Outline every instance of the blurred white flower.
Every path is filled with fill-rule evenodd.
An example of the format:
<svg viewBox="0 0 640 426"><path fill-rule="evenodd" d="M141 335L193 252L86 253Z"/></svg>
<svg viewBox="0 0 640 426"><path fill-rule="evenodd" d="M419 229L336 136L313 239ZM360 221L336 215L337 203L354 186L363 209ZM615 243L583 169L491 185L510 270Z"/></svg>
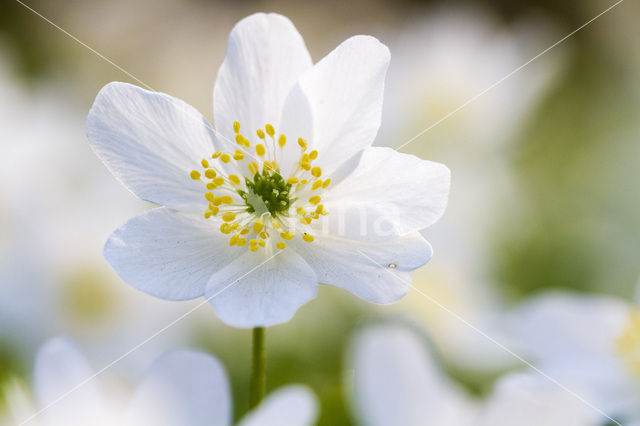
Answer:
<svg viewBox="0 0 640 426"><path fill-rule="evenodd" d="M202 115L180 100L123 83L112 83L102 88L88 116L87 131L92 148L117 178L140 198L163 206L132 219L110 236L103 254L124 281L145 292L170 301L207 296L221 320L237 327L267 326L288 321L298 308L316 295L318 282L339 286L372 303L389 303L400 299L408 290L407 284L381 273L378 264L387 265L407 280L411 271L431 259L431 247L417 231L434 223L444 211L448 194L449 172L445 166L388 149L371 147L380 123L384 80L389 60L389 49L370 36L356 36L347 40L314 66L300 34L286 17L274 14L257 14L241 20L230 33L227 54L219 72L214 91L215 132Z"/></svg>
<svg viewBox="0 0 640 426"><path fill-rule="evenodd" d="M37 416L25 415L24 402L13 413L24 417L15 417L15 422L32 418L27 424L46 426L128 426L230 426L232 422L232 399L227 375L223 366L216 358L201 352L189 350L178 350L167 353L154 362L140 384L129 398L107 393L97 377L87 380L93 376L93 372L85 358L71 342L64 338L54 338L39 350L36 360L34 375L34 390L37 407L31 412ZM282 388L269 396L239 423L243 426L303 426L313 424L317 415L317 406L314 394L305 387L296 385Z"/></svg>
<svg viewBox="0 0 640 426"><path fill-rule="evenodd" d="M562 47L547 53L443 121L439 121L502 79L554 42L557 32L549 22L539 18L516 21L508 27L488 12L474 8L448 7L414 18L396 38L389 38L394 58L389 70L388 92L383 113L382 143L398 147L433 125L427 132L401 150L436 159L447 164L455 177L446 216L424 234L438 249L438 254L427 269L414 279L416 286L431 294L443 304L491 335L502 335L500 320L493 313L502 302L492 285L489 256L495 251L494 236L514 209L522 206L507 157L515 138L525 122L551 87L563 64ZM413 312L424 316L436 342L450 360L474 369L495 369L504 364L505 357L492 343L477 339L477 333L449 316L447 312L427 302L417 293L407 296L407 303L417 308ZM406 309L404 302L398 309Z"/></svg>
<svg viewBox="0 0 640 426"><path fill-rule="evenodd" d="M520 338L521 352L526 353L536 366L585 398L610 416L624 424L640 420L640 309L633 304L613 296L576 294L560 292L550 292L531 299L514 310L510 322L514 328L514 334Z"/></svg>
<svg viewBox="0 0 640 426"><path fill-rule="evenodd" d="M441 368L428 339L416 330L400 324L389 323L366 327L356 336L350 361L353 374L353 407L359 424L370 426L397 424L405 426L437 425L442 426L533 426L537 425L558 426L595 426L603 423L600 415L570 394L537 373L511 373L501 378L496 384L491 394L484 400L474 399L448 377Z"/></svg>

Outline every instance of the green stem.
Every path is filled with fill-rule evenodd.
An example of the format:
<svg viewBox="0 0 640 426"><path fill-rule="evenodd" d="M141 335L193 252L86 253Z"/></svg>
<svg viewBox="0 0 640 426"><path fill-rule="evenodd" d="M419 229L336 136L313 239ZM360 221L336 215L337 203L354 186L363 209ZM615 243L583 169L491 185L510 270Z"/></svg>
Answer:
<svg viewBox="0 0 640 426"><path fill-rule="evenodd" d="M249 403L250 408L256 407L262 400L265 394L266 372L265 339L266 331L264 327L255 327L253 330L252 364Z"/></svg>

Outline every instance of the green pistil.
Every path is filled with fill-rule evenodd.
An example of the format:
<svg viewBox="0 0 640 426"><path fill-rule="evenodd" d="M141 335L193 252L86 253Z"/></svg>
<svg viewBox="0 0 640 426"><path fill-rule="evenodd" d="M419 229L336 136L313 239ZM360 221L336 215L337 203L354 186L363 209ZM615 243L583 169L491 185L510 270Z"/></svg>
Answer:
<svg viewBox="0 0 640 426"><path fill-rule="evenodd" d="M261 174L258 171L253 178L253 182L246 178L246 184L248 191L238 190L238 192L244 200L247 207L247 212L254 213L256 209L249 200L249 191L260 197L269 213L274 217L279 214L288 211L293 201L290 197L291 184L288 184L279 173L270 171L266 167Z"/></svg>

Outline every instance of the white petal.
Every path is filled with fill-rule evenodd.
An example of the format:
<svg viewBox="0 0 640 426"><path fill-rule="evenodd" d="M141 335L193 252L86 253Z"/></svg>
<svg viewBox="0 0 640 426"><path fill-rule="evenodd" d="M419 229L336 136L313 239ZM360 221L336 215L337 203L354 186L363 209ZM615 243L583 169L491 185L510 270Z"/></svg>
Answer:
<svg viewBox="0 0 640 426"><path fill-rule="evenodd" d="M104 256L122 279L127 283L144 292L166 300L183 300L192 299L204 295L207 283L212 275L235 258L247 248L229 247L228 239L222 234L211 219L207 220L199 216L182 214L165 208L158 208L144 213L128 221L111 235L104 248Z"/></svg>
<svg viewBox="0 0 640 426"><path fill-rule="evenodd" d="M343 288L372 303L386 304L397 301L409 291L412 271L426 263L432 256L432 248L419 233L414 233L385 243L365 243L328 236L318 235L312 243L296 240L295 249L314 270L320 282Z"/></svg>
<svg viewBox="0 0 640 426"><path fill-rule="evenodd" d="M87 134L91 147L116 178L142 199L179 210L200 210L207 204L203 196L203 183L190 179L190 171L201 168L201 159L210 157L214 150L215 138L211 127L203 116L190 106L182 101L162 93L151 92L126 83L113 82L107 85L99 92L87 118Z"/></svg>
<svg viewBox="0 0 640 426"><path fill-rule="evenodd" d="M514 326L514 336L520 336L521 351L546 373L563 383L574 384L578 393L592 393L596 396L593 403L603 410L614 414L623 413L628 410L629 396L633 393L636 385L616 351L615 344L616 340L622 333L630 314L630 305L625 301L610 296L584 295L556 292L552 292L537 297L526 302L515 310L509 323Z"/></svg>
<svg viewBox="0 0 640 426"><path fill-rule="evenodd" d="M312 146L319 151L318 163L328 172L338 167L340 163L372 144L379 128L382 108L384 81L390 58L389 50L375 38L368 36L355 36L343 42L333 51L301 76L297 87L307 98L313 122Z"/></svg>
<svg viewBox="0 0 640 426"><path fill-rule="evenodd" d="M232 402L228 379L223 366L216 358L204 353L187 350L180 350L166 354L155 362L132 398L127 415L127 425L136 426L230 426L232 418Z"/></svg>
<svg viewBox="0 0 640 426"><path fill-rule="evenodd" d="M92 424L100 424L98 420L105 418L105 406L101 390L97 379L92 378L93 372L87 361L71 341L65 338L53 338L39 349L36 357L34 371L34 385L36 398L39 410L45 409L41 415L46 424L78 426Z"/></svg>
<svg viewBox="0 0 640 426"><path fill-rule="evenodd" d="M289 247L270 255L265 254L263 250L251 253L245 246L246 253L212 276L207 287L207 296L219 317L227 324L238 327L270 326L288 321L299 307L316 296L317 290L317 277L307 263Z"/></svg>
<svg viewBox="0 0 640 426"><path fill-rule="evenodd" d="M234 139L233 122L238 121L241 125L241 133L255 140L257 128L263 128L268 123L277 127L285 98L301 73L312 65L310 57L303 40L290 20L281 15L257 13L241 20L230 33L226 56L219 70L214 89L214 120L217 130L230 139Z"/></svg>
<svg viewBox="0 0 640 426"><path fill-rule="evenodd" d="M257 408L242 419L238 426L309 426L314 424L317 416L317 401L313 393L307 388L303 386L287 386L276 391L268 396Z"/></svg>
<svg viewBox="0 0 640 426"><path fill-rule="evenodd" d="M447 204L450 182L450 171L445 165L421 159L412 155L400 153L390 148L372 147L363 151L359 163L353 172L332 189L331 185L322 200L330 214L326 217L332 231L349 238L371 241L381 241L426 228L436 222L443 213Z"/></svg>
<svg viewBox="0 0 640 426"><path fill-rule="evenodd" d="M493 394L489 397L479 425L484 426L535 426L539 425L554 426L595 426L607 423L603 417L592 408L572 394L538 373L513 373L506 376L497 383ZM590 398L584 394L580 396Z"/></svg>
<svg viewBox="0 0 640 426"><path fill-rule="evenodd" d="M419 426L427 425L454 426L473 424L470 420L473 409L459 389L445 377L433 356L427 348L428 342L425 338L405 327L395 324L386 324L366 328L357 335L353 347L351 360L354 371L354 401L356 412L361 423L370 426L386 426L390 425Z"/></svg>

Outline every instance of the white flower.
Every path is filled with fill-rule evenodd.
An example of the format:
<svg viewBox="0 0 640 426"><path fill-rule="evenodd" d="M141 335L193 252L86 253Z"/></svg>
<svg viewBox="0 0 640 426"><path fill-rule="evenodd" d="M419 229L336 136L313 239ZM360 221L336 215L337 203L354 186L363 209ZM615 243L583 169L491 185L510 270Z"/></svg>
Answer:
<svg viewBox="0 0 640 426"><path fill-rule="evenodd" d="M353 370L353 390L354 408L360 424L370 426L397 424L405 426L437 425L442 426L524 426L533 425L565 426L569 425L582 426L603 424L599 414L567 392L537 373L511 373L499 379L492 392L484 401L472 399L462 388L445 375L427 337L415 330L401 324L383 324L365 328L356 336L351 357L351 366Z"/></svg>
<svg viewBox="0 0 640 426"><path fill-rule="evenodd" d="M178 350L167 353L155 361L141 382L124 405L121 396L108 393L94 374L87 361L71 342L64 338L55 338L46 343L39 351L36 358L34 376L34 389L37 409L42 410L29 424L48 426L229 426L232 422L232 404L230 388L225 369L217 359L204 353L190 350ZM267 397L257 408L242 419L239 426L304 426L313 424L317 414L316 400L312 392L303 386L296 385L282 388ZM15 418L17 422L26 418Z"/></svg>
<svg viewBox="0 0 640 426"><path fill-rule="evenodd" d="M513 318L510 322L514 325L514 335L521 337L521 351L529 357L535 365L588 400L610 416L624 424L640 421L640 310L632 303L612 296L575 294L564 292L549 292L526 302L512 312Z"/></svg>
<svg viewBox="0 0 640 426"><path fill-rule="evenodd" d="M222 321L235 326L248 327L286 322L303 303L315 297L318 282L339 286L373 303L390 303L408 292L408 286L380 270L380 265L388 266L404 278L431 258L431 247L417 231L436 222L445 208L449 185L449 170L444 166L385 148L371 147L380 123L384 79L389 59L388 49L371 36L357 36L347 40L314 66L302 39L290 21L279 15L255 14L239 22L231 32L226 57L220 69L214 91L215 132L200 113L179 100L123 83L111 83L101 90L88 116L87 131L92 148L119 180L141 198L163 206L131 220L111 235L103 254L125 282L152 295L169 300L181 300L207 296Z"/></svg>

